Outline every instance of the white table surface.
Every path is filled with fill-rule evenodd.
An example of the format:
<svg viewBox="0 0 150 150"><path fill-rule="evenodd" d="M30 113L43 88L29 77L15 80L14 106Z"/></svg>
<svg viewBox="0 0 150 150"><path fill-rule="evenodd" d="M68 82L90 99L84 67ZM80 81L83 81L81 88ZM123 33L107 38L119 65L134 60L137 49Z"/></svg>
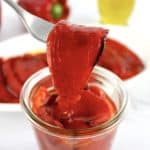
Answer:
<svg viewBox="0 0 150 150"><path fill-rule="evenodd" d="M1 118L0 125L0 150L38 150L38 147L33 133L29 123L24 116L24 114L20 113L0 113L0 120ZM114 142L113 149L111 150L149 150L150 144L149 140L150 138L150 130L146 130L150 128L150 122L145 120L146 119L139 118L141 119L126 118L126 119L120 126Z"/></svg>
<svg viewBox="0 0 150 150"><path fill-rule="evenodd" d="M20 112L16 113L4 113L0 112L0 150L38 150L34 135L31 128L29 123L26 119L23 113ZM114 144L113 150L150 150L150 141L149 143L150 135L150 117L149 113L144 115L140 113L139 114L134 112L130 111L131 116L127 116L123 123L120 125ZM70 0L70 4L71 4L78 9L73 9L72 16L71 20L75 22L89 23L98 21L98 16L97 12L95 8L96 2L95 0L82 0L84 1L76 0ZM7 5L3 3L3 22L0 34L0 41L2 41L25 32L25 30L22 24L16 15ZM130 20L130 28L136 28L143 31L146 35L150 31L149 27L150 25L150 21L149 17L150 11L149 6L150 8L150 1L146 0L137 0L136 6L132 16ZM133 94L134 95L141 90L142 86L150 85L149 76L146 74L150 74L150 69L143 77L143 82L139 83L139 89L135 90ZM147 92L141 94L141 98L144 94L144 96L150 97L150 92L147 87ZM91 9L91 13L87 11ZM135 83L136 85L136 80Z"/></svg>

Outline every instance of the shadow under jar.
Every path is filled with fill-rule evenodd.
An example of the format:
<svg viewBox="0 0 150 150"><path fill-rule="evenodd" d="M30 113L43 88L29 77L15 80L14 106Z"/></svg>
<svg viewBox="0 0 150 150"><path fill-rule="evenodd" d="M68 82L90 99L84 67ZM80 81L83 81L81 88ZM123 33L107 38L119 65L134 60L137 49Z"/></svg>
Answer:
<svg viewBox="0 0 150 150"><path fill-rule="evenodd" d="M48 123L41 119L33 112L32 105L32 98L35 94L38 88L44 85L48 89L53 89L52 84L51 74L47 68L44 69L36 73L27 80L23 87L20 98L21 99L21 103L26 114L32 125L36 135L39 144L40 150L110 150L112 145L113 140L118 126L124 115L127 105L128 97L126 92L122 84L122 81L112 73L100 67L96 66L92 73L88 84L92 84L102 89L109 96L116 106L117 112L110 120L98 125L99 126L83 129L66 129L58 127Z"/></svg>

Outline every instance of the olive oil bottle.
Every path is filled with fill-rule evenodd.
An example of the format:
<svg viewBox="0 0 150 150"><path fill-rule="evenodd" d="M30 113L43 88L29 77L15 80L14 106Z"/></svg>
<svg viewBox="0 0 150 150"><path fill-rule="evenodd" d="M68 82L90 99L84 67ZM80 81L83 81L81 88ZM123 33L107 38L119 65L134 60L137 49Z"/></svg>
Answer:
<svg viewBox="0 0 150 150"><path fill-rule="evenodd" d="M128 24L128 20L131 14L134 7L135 1L136 0L98 0L98 8L101 18L101 22L105 24L113 24L124 25Z"/></svg>

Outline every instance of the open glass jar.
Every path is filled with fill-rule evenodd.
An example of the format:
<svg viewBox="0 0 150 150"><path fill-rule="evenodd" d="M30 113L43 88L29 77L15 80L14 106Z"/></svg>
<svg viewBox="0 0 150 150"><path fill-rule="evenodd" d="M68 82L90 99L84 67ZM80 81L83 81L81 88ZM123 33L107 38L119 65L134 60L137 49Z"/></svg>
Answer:
<svg viewBox="0 0 150 150"><path fill-rule="evenodd" d="M48 88L52 88L51 74L47 68L44 69L36 73L27 80L22 89L20 99L21 99L21 103L26 114L32 125L37 137L39 145L41 150L97 150L110 150L117 128L125 113L126 107L127 107L128 97L121 80L112 73L100 67L96 66L93 71L91 77L88 84L93 84L99 87L104 90L107 94L114 102L117 108L117 112L113 118L106 122L95 127L79 130L66 129L55 126L44 121L34 114L32 110L32 97L36 92L39 87L44 85Z"/></svg>

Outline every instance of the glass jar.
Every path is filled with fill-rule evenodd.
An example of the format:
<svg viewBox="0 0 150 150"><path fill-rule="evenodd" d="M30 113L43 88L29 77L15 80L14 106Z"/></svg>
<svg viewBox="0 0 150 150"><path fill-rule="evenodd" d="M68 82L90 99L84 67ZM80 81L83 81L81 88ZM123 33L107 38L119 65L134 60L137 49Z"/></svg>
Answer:
<svg viewBox="0 0 150 150"><path fill-rule="evenodd" d="M92 84L102 88L112 99L116 106L118 111L112 119L106 122L95 127L79 130L63 129L47 123L42 120L37 116L33 113L31 99L34 94L40 85L44 85L48 88L52 88L51 76L51 72L50 74L48 67L36 73L27 80L22 89L20 99L21 99L21 103L26 114L32 125L37 137L39 145L41 150L97 150L110 150L117 128L125 113L127 105L128 97L121 80L112 73L100 67L96 66L93 71L91 77L88 84Z"/></svg>

